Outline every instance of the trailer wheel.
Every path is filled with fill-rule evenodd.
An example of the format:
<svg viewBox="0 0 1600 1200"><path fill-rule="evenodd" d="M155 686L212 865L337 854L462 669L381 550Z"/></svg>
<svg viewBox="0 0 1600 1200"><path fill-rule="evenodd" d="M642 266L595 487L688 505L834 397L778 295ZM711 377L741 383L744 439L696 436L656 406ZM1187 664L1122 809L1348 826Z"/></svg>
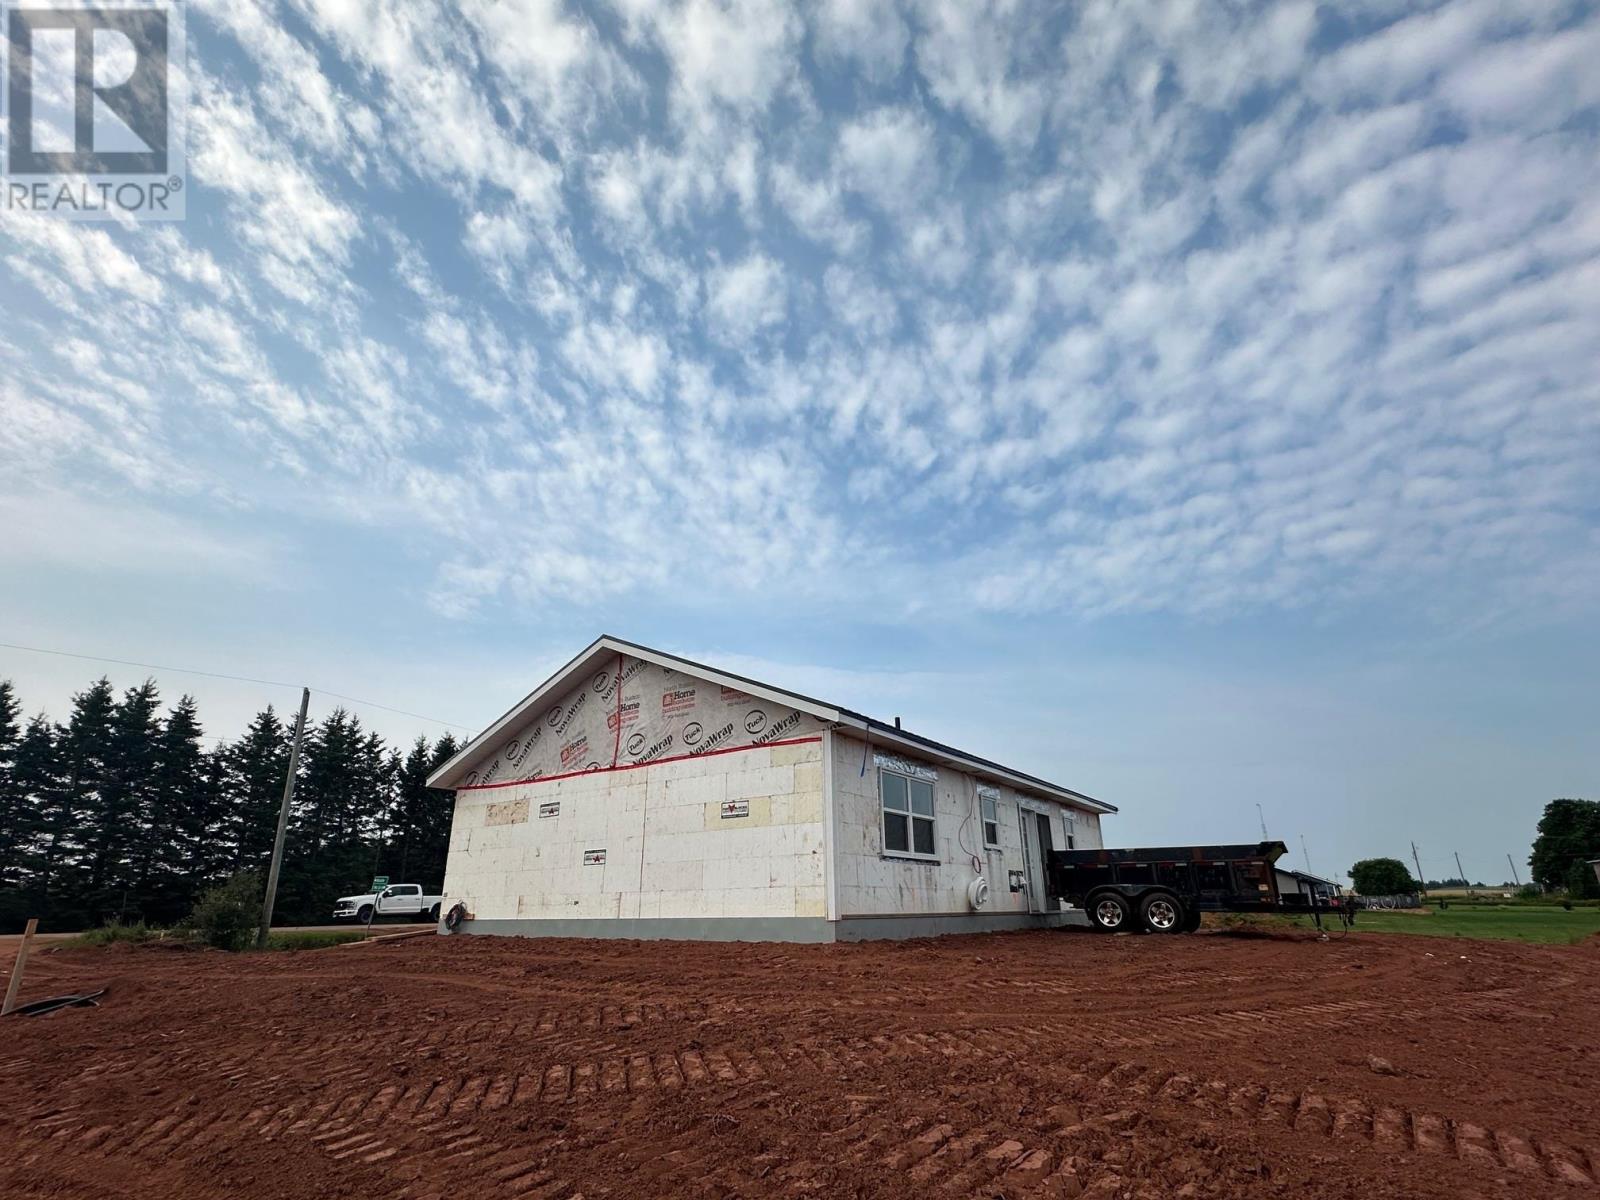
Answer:
<svg viewBox="0 0 1600 1200"><path fill-rule="evenodd" d="M1182 932L1193 933L1198 931L1202 923L1202 915L1199 909L1193 908L1185 908L1185 920L1183 925Z"/></svg>
<svg viewBox="0 0 1600 1200"><path fill-rule="evenodd" d="M1107 892L1091 899L1089 906L1090 918L1096 928L1106 932L1122 932L1130 926L1132 914L1130 906L1126 898L1114 892Z"/></svg>
<svg viewBox="0 0 1600 1200"><path fill-rule="evenodd" d="M1141 901L1140 912L1145 927L1153 933L1172 934L1184 931L1185 917L1183 907L1175 897L1166 892L1153 892Z"/></svg>

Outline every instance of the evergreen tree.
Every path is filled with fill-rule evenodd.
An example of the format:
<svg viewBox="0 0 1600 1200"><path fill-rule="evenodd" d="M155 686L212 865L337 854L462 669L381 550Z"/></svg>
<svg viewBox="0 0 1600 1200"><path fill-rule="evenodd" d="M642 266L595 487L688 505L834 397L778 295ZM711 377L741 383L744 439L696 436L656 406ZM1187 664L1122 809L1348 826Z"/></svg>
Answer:
<svg viewBox="0 0 1600 1200"><path fill-rule="evenodd" d="M393 841L397 863L397 878L406 882L424 882L427 891L426 881L413 878L413 851L417 849L427 802L426 779L432 768L432 754L426 738L419 736L396 771L396 825ZM422 855L418 853L416 865L420 868Z"/></svg>
<svg viewBox="0 0 1600 1200"><path fill-rule="evenodd" d="M382 739L364 732L358 718L338 708L306 735L291 824L291 836L282 877L278 909L289 923L325 916L332 898L368 884L376 858L378 821L382 810Z"/></svg>
<svg viewBox="0 0 1600 1200"><path fill-rule="evenodd" d="M17 873L22 887L36 903L47 891L57 865L55 850L70 819L65 782L61 775L56 728L45 713L39 713L30 721L17 745L12 767L12 777L20 798L22 817L17 833L18 847Z"/></svg>
<svg viewBox="0 0 1600 1200"><path fill-rule="evenodd" d="M256 716L241 738L219 752L223 767L223 810L234 852L232 864L235 870L260 869L264 876L269 863L289 757L289 734L271 706Z"/></svg>
<svg viewBox="0 0 1600 1200"><path fill-rule="evenodd" d="M235 824L228 810L226 744L219 742L204 754L203 764L204 780L203 784L209 833L203 842L200 855L200 877L202 881L198 891L220 884L233 874L237 850L234 844Z"/></svg>
<svg viewBox="0 0 1600 1200"><path fill-rule="evenodd" d="M131 904L137 910L139 861L155 802L154 777L160 733L159 692L153 679L128 689L112 710L100 784L81 818L85 851L83 897L94 921L128 918Z"/></svg>
<svg viewBox="0 0 1600 1200"><path fill-rule="evenodd" d="M90 900L97 863L110 863L112 834L105 829L103 793L106 787L113 718L117 705L109 679L103 677L73 698L73 709L66 726L60 728L55 742L62 786L60 802L52 814L48 842L43 851L44 867L40 880L40 900L46 914L58 922L92 920Z"/></svg>
<svg viewBox="0 0 1600 1200"><path fill-rule="evenodd" d="M13 685L9 680L0 680L0 891L15 889L20 885L21 862L25 821L24 795L17 782L15 772L15 757L21 736L20 705L15 696Z"/></svg>
<svg viewBox="0 0 1600 1200"><path fill-rule="evenodd" d="M43 712L30 721L17 745L10 774L19 798L20 819L14 833L17 845L14 873L17 887L0 887L0 931L19 931L29 916L46 916L44 893L54 865L48 851L55 843L56 827L62 819L58 811L65 797L56 760L55 727Z"/></svg>
<svg viewBox="0 0 1600 1200"><path fill-rule="evenodd" d="M194 698L185 695L173 709L155 742L150 780L151 802L146 830L144 864L139 892L145 918L160 924L185 916L208 881L214 854L211 844L216 835L216 799L208 793L208 770Z"/></svg>
<svg viewBox="0 0 1600 1200"><path fill-rule="evenodd" d="M27 916L39 916L47 929L76 929L118 917L165 923L185 916L202 893L238 870L264 869L269 861L289 752L289 734L271 707L258 714L237 741L205 750L196 703L186 695L163 718L153 680L127 689L119 699L104 677L74 697L66 724L56 725L42 712L19 731L19 705L12 685L0 681L0 930L20 929ZM421 737L402 755L345 710L337 710L306 734L276 912L284 922L324 921L335 896L366 886L375 872L435 889L442 885L452 806L451 794L426 788L427 776L459 748L448 734L432 747Z"/></svg>
<svg viewBox="0 0 1600 1200"><path fill-rule="evenodd" d="M423 882L431 890L442 890L454 805L454 793L443 789L425 788L414 827L418 853L412 867L413 882ZM430 775L462 749L452 735L447 732L435 745L428 771Z"/></svg>

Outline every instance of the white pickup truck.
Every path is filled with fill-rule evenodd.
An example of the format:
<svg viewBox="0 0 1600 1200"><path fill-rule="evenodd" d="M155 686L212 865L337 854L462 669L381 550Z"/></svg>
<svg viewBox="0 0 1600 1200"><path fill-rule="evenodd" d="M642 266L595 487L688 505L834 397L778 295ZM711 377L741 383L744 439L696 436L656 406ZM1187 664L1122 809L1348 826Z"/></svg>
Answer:
<svg viewBox="0 0 1600 1200"><path fill-rule="evenodd" d="M410 884L394 884L374 893L341 897L337 899L333 911L333 920L354 920L364 924L378 917L405 915L436 922L439 918L442 896L424 894L420 885Z"/></svg>

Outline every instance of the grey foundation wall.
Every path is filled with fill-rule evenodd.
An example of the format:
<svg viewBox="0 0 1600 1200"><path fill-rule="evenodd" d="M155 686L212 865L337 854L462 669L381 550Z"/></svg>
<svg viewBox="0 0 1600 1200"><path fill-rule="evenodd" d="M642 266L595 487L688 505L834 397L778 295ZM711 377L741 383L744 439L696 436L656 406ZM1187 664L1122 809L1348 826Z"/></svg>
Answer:
<svg viewBox="0 0 1600 1200"><path fill-rule="evenodd" d="M1088 928L1087 918L1080 912L1065 912L1060 914L980 913L945 915L916 915L843 918L835 923L835 941L847 941L917 938L1030 929L1063 928L1073 926Z"/></svg>
<svg viewBox="0 0 1600 1200"><path fill-rule="evenodd" d="M688 917L676 918L556 919L480 919L463 922L458 932L462 934L516 936L542 938L571 938L816 943L835 941L831 923L823 918L787 917Z"/></svg>
<svg viewBox="0 0 1600 1200"><path fill-rule="evenodd" d="M531 937L812 943L918 938L1036 928L1087 927L1087 919L1079 912L1044 915L996 913L849 918L833 922L818 918L513 919L482 919L465 922L458 931L463 934Z"/></svg>

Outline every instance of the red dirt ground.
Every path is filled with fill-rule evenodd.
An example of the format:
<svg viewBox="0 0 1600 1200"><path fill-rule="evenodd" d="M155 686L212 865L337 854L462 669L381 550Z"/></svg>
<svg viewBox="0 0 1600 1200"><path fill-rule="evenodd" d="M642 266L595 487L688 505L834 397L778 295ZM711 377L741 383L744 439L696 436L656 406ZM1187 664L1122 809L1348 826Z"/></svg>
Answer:
<svg viewBox="0 0 1600 1200"><path fill-rule="evenodd" d="M43 951L30 961L25 999L109 985L104 1006L1 1024L0 1196L22 1200L44 1197L274 1198L871 1197L1562 1197L1600 1193L1600 944L1561 948L1365 934L1325 943L1306 935L1161 938L1042 932L917 942L812 947L454 938L261 956L135 948Z"/></svg>

